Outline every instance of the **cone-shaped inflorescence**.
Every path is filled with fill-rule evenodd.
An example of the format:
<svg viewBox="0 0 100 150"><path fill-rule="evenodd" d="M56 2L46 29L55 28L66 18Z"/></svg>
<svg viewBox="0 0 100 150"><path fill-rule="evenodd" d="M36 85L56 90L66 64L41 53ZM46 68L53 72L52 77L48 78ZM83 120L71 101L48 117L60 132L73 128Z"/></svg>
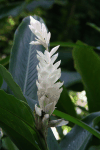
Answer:
<svg viewBox="0 0 100 150"><path fill-rule="evenodd" d="M30 16L30 23L29 27L34 34L35 34L37 38L36 37L36 41L32 41L30 44L38 45L42 45L47 49L48 49L48 45L50 40L51 35L49 31L49 33L47 33L46 25L45 27L44 23L41 23L33 18L33 17Z"/></svg>
<svg viewBox="0 0 100 150"><path fill-rule="evenodd" d="M38 60L40 61L38 67L37 65L38 77L38 81L36 81L36 82L38 89L38 93L37 91L38 97L38 99L41 110L42 110L47 114L51 115L53 112L60 96L61 91L62 93L62 88L60 87L64 84L60 82L58 82L56 81L60 78L61 74L61 70L62 69L58 68L60 64L61 61L59 61L54 64L54 63L58 56L58 53L54 55L53 55L57 50L60 47L58 46L56 47L54 47L49 53L46 49L44 53L44 54L41 52L37 51L38 54L37 55Z"/></svg>
<svg viewBox="0 0 100 150"><path fill-rule="evenodd" d="M36 37L36 41L31 41L30 45L31 44L39 45L43 45L46 49L43 54L42 52L37 50L37 57L39 61L39 63L37 66L38 75L38 79L36 82L36 84L38 88L37 95L38 95L39 107L36 105L35 106L35 115L37 127L38 129L43 130L39 128L43 127L42 126L41 124L46 122L46 125L48 122L48 127L52 126L56 126L60 124L63 125L67 123L67 122L62 119L54 121L55 122L51 121L50 123L49 118L50 116L53 112L57 103L61 93L63 89L60 87L64 84L60 82L57 82L61 75L61 70L59 67L61 61L55 62L58 56L58 53L55 52L58 50L59 46L54 47L49 53L48 48L51 34L47 32L46 26L42 23L36 20L32 17L30 17L30 23L29 27L33 33L34 33L37 38ZM42 116L42 121L41 118L37 118L37 116ZM44 112L44 116L43 114ZM43 126L44 128L44 125Z"/></svg>

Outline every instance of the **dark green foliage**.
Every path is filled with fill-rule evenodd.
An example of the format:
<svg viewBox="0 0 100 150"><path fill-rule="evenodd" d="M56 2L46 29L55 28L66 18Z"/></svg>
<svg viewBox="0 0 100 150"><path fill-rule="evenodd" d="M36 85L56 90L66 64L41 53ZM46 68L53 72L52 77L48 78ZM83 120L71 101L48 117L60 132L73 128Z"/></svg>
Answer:
<svg viewBox="0 0 100 150"><path fill-rule="evenodd" d="M79 48L74 48L73 52L74 64L75 62L75 67L80 74L82 78L83 83L85 87L87 93L88 101L89 111L92 112L99 111L100 109L100 59L98 55L94 52L92 48L89 48L81 42L79 41L76 43L84 46Z"/></svg>
<svg viewBox="0 0 100 150"><path fill-rule="evenodd" d="M20 87L19 87L13 79L13 78L9 72L9 71L5 69L7 68L4 68L1 64L0 67L0 74L2 77L6 82L16 97L24 101L25 103L26 101L25 97L24 97Z"/></svg>
<svg viewBox="0 0 100 150"><path fill-rule="evenodd" d="M0 74L0 88L2 86L3 82L3 78Z"/></svg>
<svg viewBox="0 0 100 150"><path fill-rule="evenodd" d="M38 149L35 147L38 147L36 143L35 143L35 139L38 143L37 139L37 135L35 131L35 127L33 115L28 105L22 101L15 98L14 96L6 94L4 91L0 90L0 125L9 136L12 140L18 147L20 149L25 149L27 150L28 148L31 149L33 148ZM36 139L33 138L35 138L36 135ZM24 131L26 132L23 132Z"/></svg>
<svg viewBox="0 0 100 150"><path fill-rule="evenodd" d="M63 90L60 97L58 102L57 105L57 109L65 113L67 113L75 117L76 117L76 113L75 108L73 102L72 102L70 97L69 96L67 91L65 87L63 85Z"/></svg>

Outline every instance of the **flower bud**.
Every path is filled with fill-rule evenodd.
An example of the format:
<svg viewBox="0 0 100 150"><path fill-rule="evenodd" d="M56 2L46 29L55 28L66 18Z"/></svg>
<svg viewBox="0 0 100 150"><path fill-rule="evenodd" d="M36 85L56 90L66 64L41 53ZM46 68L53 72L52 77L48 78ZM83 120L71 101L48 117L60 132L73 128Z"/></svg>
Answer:
<svg viewBox="0 0 100 150"><path fill-rule="evenodd" d="M37 38L36 37L36 41L33 41L29 44L38 45L42 45L47 49L48 49L48 45L50 40L51 35L50 31L48 34L47 32L46 25L45 27L44 23L42 23L37 20L35 20L31 15L30 18L30 23L29 27L34 34L35 34Z"/></svg>

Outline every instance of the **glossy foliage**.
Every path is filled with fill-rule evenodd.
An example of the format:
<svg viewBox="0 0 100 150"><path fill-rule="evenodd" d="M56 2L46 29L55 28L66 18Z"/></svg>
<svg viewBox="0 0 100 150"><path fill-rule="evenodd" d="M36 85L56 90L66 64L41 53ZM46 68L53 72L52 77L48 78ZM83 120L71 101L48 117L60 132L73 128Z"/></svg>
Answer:
<svg viewBox="0 0 100 150"><path fill-rule="evenodd" d="M29 28L30 21L30 17L25 17L22 22L18 28L17 29L15 33L14 40L14 42L11 55L9 67L9 70L12 75L15 82L20 86L23 93L25 95L33 99L37 100L37 89L36 85L37 73L36 67L38 63L38 60L36 56L37 52L35 51L38 50L43 51L43 47L40 45L34 45L28 44L32 41L35 40L35 36L34 35ZM41 18L35 16L35 19L37 19L43 22Z"/></svg>
<svg viewBox="0 0 100 150"><path fill-rule="evenodd" d="M36 143L35 142L37 138L37 133L36 135L35 129L34 118L32 113L28 105L22 101L17 99L13 96L5 93L4 91L0 90L0 125L9 136L12 140L17 146L20 149L25 149L27 150L28 148L31 149L39 149ZM26 132L23 132L24 131Z"/></svg>

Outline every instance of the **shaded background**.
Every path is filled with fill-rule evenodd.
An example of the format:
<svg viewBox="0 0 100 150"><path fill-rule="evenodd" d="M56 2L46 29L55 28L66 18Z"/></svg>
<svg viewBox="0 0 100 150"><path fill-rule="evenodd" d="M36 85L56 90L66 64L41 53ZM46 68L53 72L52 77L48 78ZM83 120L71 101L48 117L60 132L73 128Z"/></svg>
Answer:
<svg viewBox="0 0 100 150"><path fill-rule="evenodd" d="M21 22L24 17L35 14L43 18L48 28L52 34L51 38L51 42L61 41L64 42L75 42L78 40L80 40L90 45L96 46L100 46L100 34L95 30L86 24L88 23L88 22L96 24L98 26L100 26L100 1L98 0L85 0L87 1L81 0L34 0L36 1L30 0L22 0L18 1L14 0L0 0L0 55L3 54L9 55L13 42L14 33L16 29Z"/></svg>

